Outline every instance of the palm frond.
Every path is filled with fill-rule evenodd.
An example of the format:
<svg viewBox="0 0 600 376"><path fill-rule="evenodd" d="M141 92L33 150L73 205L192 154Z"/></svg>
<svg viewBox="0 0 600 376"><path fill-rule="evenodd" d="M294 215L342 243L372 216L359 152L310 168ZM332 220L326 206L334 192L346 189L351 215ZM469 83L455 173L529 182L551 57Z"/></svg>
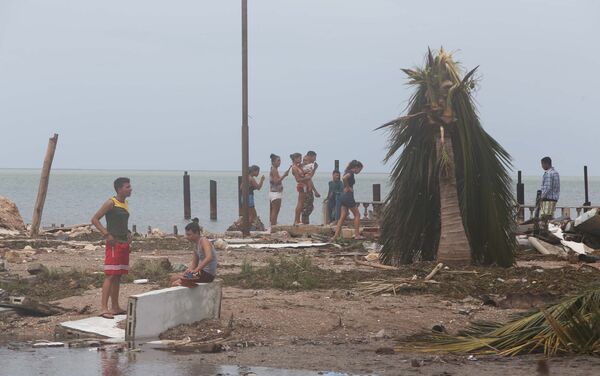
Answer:
<svg viewBox="0 0 600 376"><path fill-rule="evenodd" d="M508 356L542 352L547 356L552 356L560 354L577 354L600 355L600 289L596 288L566 299L549 307L520 316L504 325L485 322L473 323L471 327L455 336L440 334L434 334L427 336L413 346L418 349L427 352L454 352L488 354L496 354Z"/></svg>

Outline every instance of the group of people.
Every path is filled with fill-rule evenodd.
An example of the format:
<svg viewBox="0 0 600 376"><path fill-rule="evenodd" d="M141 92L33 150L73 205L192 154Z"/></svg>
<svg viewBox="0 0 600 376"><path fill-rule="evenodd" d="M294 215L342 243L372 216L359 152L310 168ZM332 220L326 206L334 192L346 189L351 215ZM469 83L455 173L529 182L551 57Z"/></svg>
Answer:
<svg viewBox="0 0 600 376"><path fill-rule="evenodd" d="M105 202L91 219L92 224L96 227L105 239L105 251L104 270L105 278L102 288L100 317L111 319L118 315L126 314L125 310L119 305L119 296L121 277L129 272L129 261L130 245L132 241L132 235L128 228L129 212L129 205L127 199L132 194L132 186L129 178L119 177L113 183L116 194ZM202 235L202 229L197 220L195 220L185 226L185 237L194 247L192 259L189 268L182 274L176 274L171 277L172 286L180 285L183 279L188 279L202 283L209 283L214 280L217 270L217 252L212 242ZM105 216L106 227L99 221Z"/></svg>
<svg viewBox="0 0 600 376"><path fill-rule="evenodd" d="M294 153L290 155L291 164L284 172L280 174L281 156L274 154L270 155L271 166L269 176L270 226L276 225L281 207L283 195L283 182L291 173L296 183L297 200L294 215L293 225L310 224L310 216L314 209L314 199L322 197L314 183L313 179L318 167L317 160L317 153L311 150L307 152L304 156L300 153ZM337 170L333 171L326 199L329 213L332 223L337 223L335 238L340 236L341 228L349 213L353 214L354 220L355 238L360 239L359 229L360 223L360 216L354 196L355 175L360 173L363 167L360 161L352 160L346 168L343 174ZM260 168L253 164L249 169L248 181L249 189L248 204L250 211L249 218L251 225L256 220L257 216L254 197L254 192L261 189L266 179L264 175L258 179Z"/></svg>
<svg viewBox="0 0 600 376"><path fill-rule="evenodd" d="M130 246L133 237L128 225L130 213L128 199L133 191L130 179L125 177L118 177L113 184L116 195L104 202L91 219L91 223L95 226L105 239L104 280L102 288L100 316L109 319L127 312L119 305L119 294L122 275L128 274ZM270 220L271 225L276 225L281 205L284 179L291 173L295 179L298 196L295 212L294 224L309 223L309 217L314 208L314 197L321 197L312 180L318 167L316 160L317 154L310 150L304 157L299 153L290 154L292 165L282 174L278 173L282 158L271 153L271 168L269 176L269 198L271 203ZM361 162L353 160L348 165L343 175L338 171L333 171L327 198L332 217L338 222L334 238L340 237L341 228L349 212L354 214L354 238L361 239L359 231L360 215L354 197L353 189L355 182L355 175L360 173L363 167ZM188 279L206 284L213 281L217 272L217 253L212 242L202 235L202 229L196 219L185 227L185 237L194 247L192 258L189 268L182 274L173 275L171 281L173 285L180 285L182 280ZM261 189L265 180L264 176L257 180L260 170L258 166L250 166L248 179L250 188L248 200L251 221L257 218L254 202L254 192ZM105 218L106 226L101 223L101 218Z"/></svg>

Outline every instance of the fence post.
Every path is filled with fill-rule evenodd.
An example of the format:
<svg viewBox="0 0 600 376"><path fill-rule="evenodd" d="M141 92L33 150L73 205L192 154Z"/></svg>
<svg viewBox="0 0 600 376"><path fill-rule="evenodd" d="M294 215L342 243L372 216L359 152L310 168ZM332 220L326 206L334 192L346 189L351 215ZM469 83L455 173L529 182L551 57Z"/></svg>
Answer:
<svg viewBox="0 0 600 376"><path fill-rule="evenodd" d="M210 180L210 219L213 220L217 220L217 182L213 180Z"/></svg>
<svg viewBox="0 0 600 376"><path fill-rule="evenodd" d="M339 160L335 160L334 163L334 170L339 171Z"/></svg>
<svg viewBox="0 0 600 376"><path fill-rule="evenodd" d="M191 207L190 184L190 176L187 171L184 172L183 181L183 185L184 207L184 219L189 220L191 217Z"/></svg>
<svg viewBox="0 0 600 376"><path fill-rule="evenodd" d="M517 188L517 202L519 206L518 210L518 214L517 217L519 221L524 221L524 210L523 206L525 201L524 194L524 185L522 182L522 173L519 169L518 174L518 180L516 190Z"/></svg>

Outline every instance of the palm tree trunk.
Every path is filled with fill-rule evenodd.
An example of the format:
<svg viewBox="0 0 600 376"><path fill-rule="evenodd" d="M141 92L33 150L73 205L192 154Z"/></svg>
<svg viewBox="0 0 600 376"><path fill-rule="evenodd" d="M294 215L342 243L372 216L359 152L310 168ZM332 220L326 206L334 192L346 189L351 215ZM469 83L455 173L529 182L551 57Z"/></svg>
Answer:
<svg viewBox="0 0 600 376"><path fill-rule="evenodd" d="M438 162L442 157L442 153L446 152L446 166L441 166L439 175L440 209L441 222L440 239L437 254L438 261L445 264L462 265L467 265L471 263L471 252L469 243L465 231L460 209L455 172L454 155L452 141L447 134L443 136L443 143L439 134L436 138L436 144L437 156Z"/></svg>

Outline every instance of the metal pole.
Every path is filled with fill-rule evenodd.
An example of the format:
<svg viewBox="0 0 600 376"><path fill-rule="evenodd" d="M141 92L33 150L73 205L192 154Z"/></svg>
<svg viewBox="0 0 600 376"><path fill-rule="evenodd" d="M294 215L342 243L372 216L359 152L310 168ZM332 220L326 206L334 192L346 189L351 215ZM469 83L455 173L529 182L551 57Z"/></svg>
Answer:
<svg viewBox="0 0 600 376"><path fill-rule="evenodd" d="M183 185L184 207L184 219L189 220L191 217L191 206L190 183L190 176L187 171L184 172L183 181Z"/></svg>
<svg viewBox="0 0 600 376"><path fill-rule="evenodd" d="M242 214L243 218L242 225L242 231L244 235L249 235L249 227L250 229L248 199L249 191L248 180L249 170L249 141L248 118L248 47L247 0L242 0L242 87Z"/></svg>
<svg viewBox="0 0 600 376"><path fill-rule="evenodd" d="M339 160L335 160L334 163L334 170L339 171Z"/></svg>

